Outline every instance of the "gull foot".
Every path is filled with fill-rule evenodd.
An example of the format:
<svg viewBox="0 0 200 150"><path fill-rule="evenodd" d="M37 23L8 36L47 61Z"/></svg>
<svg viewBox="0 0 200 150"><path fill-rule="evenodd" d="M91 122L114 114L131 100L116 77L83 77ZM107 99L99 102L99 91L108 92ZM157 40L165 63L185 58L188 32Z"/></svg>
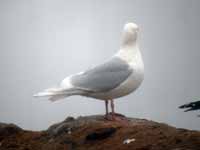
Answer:
<svg viewBox="0 0 200 150"><path fill-rule="evenodd" d="M114 121L122 123L128 125L129 124L129 120L126 118L127 117L123 115L118 113L109 113L105 115L105 119L109 121Z"/></svg>

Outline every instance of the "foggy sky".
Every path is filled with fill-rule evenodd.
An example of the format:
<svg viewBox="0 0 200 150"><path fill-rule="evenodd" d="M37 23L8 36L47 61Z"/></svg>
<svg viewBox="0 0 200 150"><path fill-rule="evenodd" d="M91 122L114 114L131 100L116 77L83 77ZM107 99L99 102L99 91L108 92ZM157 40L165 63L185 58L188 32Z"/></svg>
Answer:
<svg viewBox="0 0 200 150"><path fill-rule="evenodd" d="M71 74L79 72L101 63L117 52L119 48L121 31L125 23L130 22L136 22L140 27L140 34L139 41L145 67L145 78L140 88L134 93L125 97L115 100L116 112L132 117L144 118L169 124L181 128L195 129L200 130L200 119L195 116L200 112L191 112L185 113L177 107L189 101L200 99L200 71L199 67L200 61L200 1L196 0L118 0L78 0L56 0L52 1L48 0L0 0L0 69L0 122L14 123L26 129L38 130L45 129L53 123L64 120L68 116L74 116L100 114L105 114L104 102L88 98L77 96L71 97L54 103L50 102L45 98L37 99L33 98L32 95L42 90L59 84L62 79Z"/></svg>

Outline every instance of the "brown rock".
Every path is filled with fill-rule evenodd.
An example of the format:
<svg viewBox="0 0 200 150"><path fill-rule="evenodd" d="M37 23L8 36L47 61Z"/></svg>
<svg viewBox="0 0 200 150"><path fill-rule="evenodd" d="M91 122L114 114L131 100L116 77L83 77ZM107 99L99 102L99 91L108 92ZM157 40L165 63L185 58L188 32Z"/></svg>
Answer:
<svg viewBox="0 0 200 150"><path fill-rule="evenodd" d="M167 125L162 123L158 123L150 121L144 119L126 118L128 121L128 123L117 121L111 121L105 120L103 116L98 115L92 116L80 117L76 119L69 117L61 123L54 124L45 131L37 132L29 131L25 131L15 126L17 130L9 129L7 123L0 127L0 150L105 150L171 150L200 150L200 132L183 129L178 129ZM124 141L128 139L134 139L129 144L124 144Z"/></svg>

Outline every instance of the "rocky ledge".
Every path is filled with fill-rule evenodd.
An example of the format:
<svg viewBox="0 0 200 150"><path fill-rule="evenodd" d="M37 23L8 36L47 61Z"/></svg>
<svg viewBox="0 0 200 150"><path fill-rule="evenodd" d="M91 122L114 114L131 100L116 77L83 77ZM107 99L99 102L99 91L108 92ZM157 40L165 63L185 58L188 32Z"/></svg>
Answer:
<svg viewBox="0 0 200 150"><path fill-rule="evenodd" d="M200 132L183 129L179 129L170 126L166 124L149 121L144 119L126 118L126 122L120 121L109 121L103 118L100 114L95 116L87 116L75 118L69 117L62 122L50 126L47 130L38 132L34 131L27 131L20 128L13 124L8 124L0 123L0 150L110 150L177 150L200 150Z"/></svg>

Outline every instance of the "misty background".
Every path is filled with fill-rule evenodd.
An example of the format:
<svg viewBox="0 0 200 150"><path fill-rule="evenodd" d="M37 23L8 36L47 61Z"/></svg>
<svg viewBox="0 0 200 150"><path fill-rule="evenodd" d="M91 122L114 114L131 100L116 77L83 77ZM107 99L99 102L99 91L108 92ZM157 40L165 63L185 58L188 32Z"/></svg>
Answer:
<svg viewBox="0 0 200 150"><path fill-rule="evenodd" d="M200 130L200 119L196 117L199 112L191 112L185 113L177 107L183 104L200 99L200 28L200 1L196 0L120 0L73 0L69 1L65 0L0 0L0 69L0 122L14 123L25 129L38 130L45 129L52 124L63 120L69 116L73 116L101 114L105 114L104 102L89 98L77 96L72 97L53 103L44 98L38 99L33 98L32 95L42 90L59 84L62 79L71 74L77 73L84 70L101 63L117 52L119 48L121 31L125 23L130 22L136 22L140 27L140 34L139 41L145 67L145 79L139 89L134 93L125 97L120 98L115 101L116 111L130 117L144 118L160 122L164 122L177 127Z"/></svg>

